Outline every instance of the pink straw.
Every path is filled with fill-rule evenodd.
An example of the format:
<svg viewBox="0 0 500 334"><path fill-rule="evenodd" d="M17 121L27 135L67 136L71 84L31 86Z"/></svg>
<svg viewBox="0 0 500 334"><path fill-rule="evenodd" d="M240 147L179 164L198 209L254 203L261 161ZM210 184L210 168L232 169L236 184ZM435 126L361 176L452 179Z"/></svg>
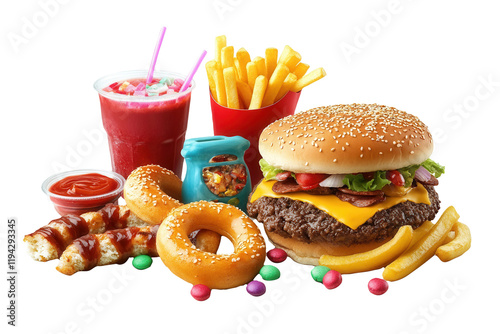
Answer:
<svg viewBox="0 0 500 334"><path fill-rule="evenodd" d="M155 67L158 56L166 30L166 27L162 27L160 31L160 33L154 52L151 62L149 70L146 81L146 84L150 84L152 81Z"/></svg>
<svg viewBox="0 0 500 334"><path fill-rule="evenodd" d="M207 52L208 51L204 50L198 60L191 72L184 82L179 92L183 92L184 91L189 87L192 80L200 65L207 53Z"/></svg>

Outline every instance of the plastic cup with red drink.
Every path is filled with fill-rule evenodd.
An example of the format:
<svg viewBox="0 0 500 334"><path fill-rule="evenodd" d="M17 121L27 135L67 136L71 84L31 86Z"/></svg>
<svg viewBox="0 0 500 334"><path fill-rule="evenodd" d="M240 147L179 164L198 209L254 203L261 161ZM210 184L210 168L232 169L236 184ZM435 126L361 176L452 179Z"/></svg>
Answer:
<svg viewBox="0 0 500 334"><path fill-rule="evenodd" d="M135 70L137 71L126 71L106 76L96 81L94 87L99 94L103 124L107 133L113 171L117 172L125 178L137 167L149 164L156 164L171 170L180 177L182 173L183 159L180 153L184 142L188 121L191 93L195 85L193 80L187 89L180 91L186 77L176 73L156 70L155 75L150 83L146 84L147 71Z"/></svg>

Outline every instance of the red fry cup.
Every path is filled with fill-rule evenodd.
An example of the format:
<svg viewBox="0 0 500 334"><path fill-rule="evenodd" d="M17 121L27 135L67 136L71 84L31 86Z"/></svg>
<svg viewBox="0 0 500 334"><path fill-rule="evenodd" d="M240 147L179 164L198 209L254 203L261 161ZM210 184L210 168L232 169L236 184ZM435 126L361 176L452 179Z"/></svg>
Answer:
<svg viewBox="0 0 500 334"><path fill-rule="evenodd" d="M214 135L233 136L241 136L250 141L250 147L245 153L244 158L250 173L252 183L252 187L262 179L262 173L260 169L259 162L261 158L258 147L260 134L266 126L279 119L294 114L297 103L300 96L300 92L295 93L290 91L282 99L271 105L263 108L250 110L244 109L233 109L219 105L210 94Z"/></svg>

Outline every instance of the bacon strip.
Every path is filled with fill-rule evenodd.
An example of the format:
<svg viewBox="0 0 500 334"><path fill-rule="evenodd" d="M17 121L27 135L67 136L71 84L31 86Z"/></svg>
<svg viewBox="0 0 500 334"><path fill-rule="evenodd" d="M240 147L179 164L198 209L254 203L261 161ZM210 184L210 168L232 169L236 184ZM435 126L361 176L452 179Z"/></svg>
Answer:
<svg viewBox="0 0 500 334"><path fill-rule="evenodd" d="M358 195L354 195L341 192L337 192L336 195L339 199L343 201L348 202L357 207L367 207L381 202L385 200L385 196L384 194L380 195L370 196Z"/></svg>
<svg viewBox="0 0 500 334"><path fill-rule="evenodd" d="M361 196L377 196L384 195L384 193L382 190L368 191L357 191L351 190L347 188L337 188L337 191L339 191L346 194Z"/></svg>
<svg viewBox="0 0 500 334"><path fill-rule="evenodd" d="M430 179L426 181L421 181L423 180L417 179L418 183L419 182L423 185L437 186L439 183L438 179L432 175Z"/></svg>

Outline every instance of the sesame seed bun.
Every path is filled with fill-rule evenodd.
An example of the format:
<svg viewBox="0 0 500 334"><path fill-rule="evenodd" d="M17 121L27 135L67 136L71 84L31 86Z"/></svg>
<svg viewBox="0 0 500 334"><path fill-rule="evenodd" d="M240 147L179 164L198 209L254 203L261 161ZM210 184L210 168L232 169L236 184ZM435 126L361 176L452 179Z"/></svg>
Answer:
<svg viewBox="0 0 500 334"><path fill-rule="evenodd" d="M379 247L391 239L389 238L381 241L359 244L349 246L342 246L336 245L326 242L321 242L307 243L291 238L285 238L275 233L271 232L266 229L265 231L270 241L275 247L283 249L291 259L299 263L309 265L319 265L319 258L324 254L336 256L345 256L369 251Z"/></svg>
<svg viewBox="0 0 500 334"><path fill-rule="evenodd" d="M381 170L392 170L424 162L433 152L433 141L427 126L415 116L391 107L374 104L352 104L320 107L283 118L267 126L260 135L259 150L263 158L271 165L286 170L301 173L317 173L336 174L366 172Z"/></svg>

